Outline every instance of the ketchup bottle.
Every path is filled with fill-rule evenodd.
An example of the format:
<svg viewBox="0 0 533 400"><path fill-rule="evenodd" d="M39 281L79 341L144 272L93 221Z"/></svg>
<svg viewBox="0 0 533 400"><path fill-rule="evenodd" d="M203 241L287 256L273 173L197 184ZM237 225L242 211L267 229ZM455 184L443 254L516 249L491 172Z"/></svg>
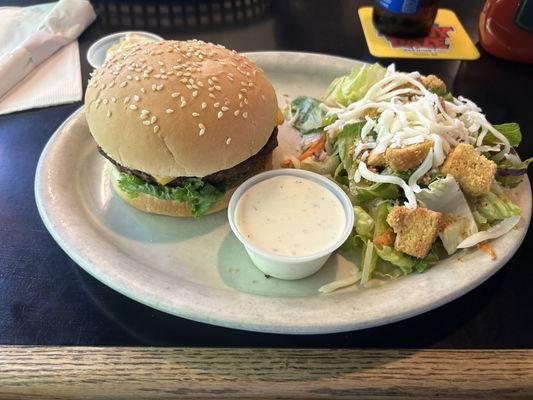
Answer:
<svg viewBox="0 0 533 400"><path fill-rule="evenodd" d="M498 57L515 61L533 63L533 0L487 0L482 10L479 20L480 43L487 52Z"/></svg>

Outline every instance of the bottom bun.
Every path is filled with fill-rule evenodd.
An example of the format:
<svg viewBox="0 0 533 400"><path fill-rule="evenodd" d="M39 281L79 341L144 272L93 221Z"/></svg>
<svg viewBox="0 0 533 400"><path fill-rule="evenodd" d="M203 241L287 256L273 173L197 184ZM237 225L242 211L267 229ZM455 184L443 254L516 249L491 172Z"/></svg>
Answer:
<svg viewBox="0 0 533 400"><path fill-rule="evenodd" d="M118 195L128 204L142 211L157 214L178 217L192 217L192 215L186 204L187 203L170 200L161 199L147 194L141 193L135 198L129 197L118 185L119 174L115 166L107 161L107 168L111 171L110 176L113 188ZM227 190L223 197L218 200L204 215L212 214L227 208L232 195L241 182L239 182L233 187ZM271 169L272 163L271 155L267 158L264 166L253 173L258 173L267 169Z"/></svg>

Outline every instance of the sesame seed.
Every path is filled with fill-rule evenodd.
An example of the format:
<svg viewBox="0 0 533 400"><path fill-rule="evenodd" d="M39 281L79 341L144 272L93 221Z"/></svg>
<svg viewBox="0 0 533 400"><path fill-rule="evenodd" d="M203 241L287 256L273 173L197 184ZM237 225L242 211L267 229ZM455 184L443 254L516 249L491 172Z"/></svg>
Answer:
<svg viewBox="0 0 533 400"><path fill-rule="evenodd" d="M156 74L153 76L157 79L160 79L161 78L161 74Z"/></svg>
<svg viewBox="0 0 533 400"><path fill-rule="evenodd" d="M175 75L178 77L180 77L184 74L180 71L178 71L178 73L177 71Z"/></svg>
<svg viewBox="0 0 533 400"><path fill-rule="evenodd" d="M152 84L152 87L151 87L153 91L156 91L157 89L157 85L156 84Z"/></svg>
<svg viewBox="0 0 533 400"><path fill-rule="evenodd" d="M139 76L136 76L134 77L135 81L139 81L140 80Z"/></svg>
<svg viewBox="0 0 533 400"><path fill-rule="evenodd" d="M188 80L191 85L194 84L194 79L190 78L188 79L190 80Z"/></svg>
<svg viewBox="0 0 533 400"><path fill-rule="evenodd" d="M220 104L219 102L215 102L214 105L215 108L217 108L221 105Z"/></svg>
<svg viewBox="0 0 533 400"><path fill-rule="evenodd" d="M108 86L110 88L114 86L115 84L115 82L113 81L111 81Z"/></svg>
<svg viewBox="0 0 533 400"><path fill-rule="evenodd" d="M226 140L226 144L229 145L231 141L231 139L229 136Z"/></svg>
<svg viewBox="0 0 533 400"><path fill-rule="evenodd" d="M207 103L206 102L202 102L201 107L203 109L205 109L207 107Z"/></svg>
<svg viewBox="0 0 533 400"><path fill-rule="evenodd" d="M208 84L212 86L213 85L213 81L210 77L208 80Z"/></svg>
<svg viewBox="0 0 533 400"><path fill-rule="evenodd" d="M171 97L176 98L180 96L180 93L176 92L173 92L171 95Z"/></svg>
<svg viewBox="0 0 533 400"><path fill-rule="evenodd" d="M107 112L107 116L108 118L111 117L111 112L109 109Z"/></svg>
<svg viewBox="0 0 533 400"><path fill-rule="evenodd" d="M240 82L242 86L247 86L247 83L243 81Z"/></svg>
<svg viewBox="0 0 533 400"><path fill-rule="evenodd" d="M180 82L185 83L189 82L188 81L187 78L182 78L180 81Z"/></svg>
<svg viewBox="0 0 533 400"><path fill-rule="evenodd" d="M167 80L168 79L167 75L162 74L161 77L162 80Z"/></svg>
<svg viewBox="0 0 533 400"><path fill-rule="evenodd" d="M165 64L161 61L158 61L158 63L161 67L162 66Z"/></svg>
<svg viewBox="0 0 533 400"><path fill-rule="evenodd" d="M134 95L134 97L133 95L134 101L138 102L140 98L139 97L138 95Z"/></svg>
<svg viewBox="0 0 533 400"><path fill-rule="evenodd" d="M225 112L229 110L229 108L225 106L222 106L221 109L224 113Z"/></svg>
<svg viewBox="0 0 533 400"><path fill-rule="evenodd" d="M157 86L157 91L159 91L163 89L163 84L161 84Z"/></svg>
<svg viewBox="0 0 533 400"><path fill-rule="evenodd" d="M142 93L146 93L146 90L143 88L140 89Z"/></svg>
<svg viewBox="0 0 533 400"><path fill-rule="evenodd" d="M200 87L204 87L204 86L203 82L199 81L197 81L196 84Z"/></svg>
<svg viewBox="0 0 533 400"><path fill-rule="evenodd" d="M196 90L192 92L192 96L195 97L198 95L198 91Z"/></svg>
<svg viewBox="0 0 533 400"><path fill-rule="evenodd" d="M183 75L187 77L190 77L191 75L191 73L189 72L185 72Z"/></svg>
<svg viewBox="0 0 533 400"><path fill-rule="evenodd" d="M211 79L215 82L218 82L219 81L217 77L215 76L214 75Z"/></svg>
<svg viewBox="0 0 533 400"><path fill-rule="evenodd" d="M193 85L187 84L186 86L188 90L192 90L193 89L192 86Z"/></svg>
<svg viewBox="0 0 533 400"><path fill-rule="evenodd" d="M241 101L239 104L239 106L241 109L244 105L245 104Z"/></svg>
<svg viewBox="0 0 533 400"><path fill-rule="evenodd" d="M247 91L248 90L244 88L240 90L241 92L246 93Z"/></svg>
<svg viewBox="0 0 533 400"><path fill-rule="evenodd" d="M122 87L122 88L126 86L127 84L127 82L125 81L121 83L120 82L120 87Z"/></svg>
<svg viewBox="0 0 533 400"><path fill-rule="evenodd" d="M199 132L199 136L201 136L205 134L205 129L200 129Z"/></svg>
<svg viewBox="0 0 533 400"><path fill-rule="evenodd" d="M242 99L243 97L242 93L239 93L238 97L240 98L238 99Z"/></svg>
<svg viewBox="0 0 533 400"><path fill-rule="evenodd" d="M174 112L174 110L172 109L166 109L165 113L166 112L168 114L170 114Z"/></svg>
<svg viewBox="0 0 533 400"><path fill-rule="evenodd" d="M209 92L213 92L214 91L214 87L209 87L208 90Z"/></svg>
<svg viewBox="0 0 533 400"><path fill-rule="evenodd" d="M112 97L111 100L113 103L116 103L117 100L116 97Z"/></svg>
<svg viewBox="0 0 533 400"><path fill-rule="evenodd" d="M152 116L150 120L151 124L153 124L157 121L157 117L156 116Z"/></svg>
<svg viewBox="0 0 533 400"><path fill-rule="evenodd" d="M153 132L156 133L160 130L160 129L158 125L155 125L153 128Z"/></svg>
<svg viewBox="0 0 533 400"><path fill-rule="evenodd" d="M253 82L249 82L248 85L249 87L253 87L254 86Z"/></svg>
<svg viewBox="0 0 533 400"><path fill-rule="evenodd" d="M241 110L237 110L234 112L234 116L238 116L240 111Z"/></svg>
<svg viewBox="0 0 533 400"><path fill-rule="evenodd" d="M242 117L246 119L248 117L248 113L247 112L243 112Z"/></svg>
<svg viewBox="0 0 533 400"><path fill-rule="evenodd" d="M143 125L147 126L151 124L149 120L144 120L143 123Z"/></svg>
<svg viewBox="0 0 533 400"><path fill-rule="evenodd" d="M219 111L217 115L218 119L221 119L223 115L223 112L221 111Z"/></svg>
<svg viewBox="0 0 533 400"><path fill-rule="evenodd" d="M212 93L209 93L209 97L213 98L213 99L217 97Z"/></svg>
<svg viewBox="0 0 533 400"><path fill-rule="evenodd" d="M227 74L227 78L231 81L235 80L234 79L232 76L228 75Z"/></svg>
<svg viewBox="0 0 533 400"><path fill-rule="evenodd" d="M214 86L214 87L217 91L221 91L221 87L217 85Z"/></svg>
<svg viewBox="0 0 533 400"><path fill-rule="evenodd" d="M187 102L183 99L181 101L180 107L183 108L186 106Z"/></svg>
<svg viewBox="0 0 533 400"><path fill-rule="evenodd" d="M106 106L107 105L109 101L107 100L109 99L105 98L104 97L103 102Z"/></svg>
<svg viewBox="0 0 533 400"><path fill-rule="evenodd" d="M193 112L192 115L194 117L199 117L200 114L196 112Z"/></svg>
<svg viewBox="0 0 533 400"><path fill-rule="evenodd" d="M132 80L132 76L131 75L127 75L126 77L128 80Z"/></svg>
<svg viewBox="0 0 533 400"><path fill-rule="evenodd" d="M205 130L205 125L203 123L199 123L198 126L199 128Z"/></svg>
<svg viewBox="0 0 533 400"><path fill-rule="evenodd" d="M247 104L248 104L248 99L246 98L244 98L244 103Z"/></svg>
<svg viewBox="0 0 533 400"><path fill-rule="evenodd" d="M136 110L138 107L134 104L130 104L129 107L131 110Z"/></svg>
<svg viewBox="0 0 533 400"><path fill-rule="evenodd" d="M143 109L141 110L141 114L148 114L151 112L149 110Z"/></svg>
<svg viewBox="0 0 533 400"><path fill-rule="evenodd" d="M123 101L124 104L128 103L130 101L130 97L128 96L126 96Z"/></svg>

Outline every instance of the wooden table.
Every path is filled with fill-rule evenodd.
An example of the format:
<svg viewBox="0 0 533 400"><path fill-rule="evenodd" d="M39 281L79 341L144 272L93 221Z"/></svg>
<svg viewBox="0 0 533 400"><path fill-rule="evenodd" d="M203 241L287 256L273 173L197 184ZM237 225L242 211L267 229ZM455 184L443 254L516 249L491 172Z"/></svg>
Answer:
<svg viewBox="0 0 533 400"><path fill-rule="evenodd" d="M7 346L0 349L0 399L31 399L36 398L59 399L94 398L117 399L163 399L206 398L247 399L351 399L484 399L533 398L533 350L439 350L265 349L181 348L53 347L37 347Z"/></svg>

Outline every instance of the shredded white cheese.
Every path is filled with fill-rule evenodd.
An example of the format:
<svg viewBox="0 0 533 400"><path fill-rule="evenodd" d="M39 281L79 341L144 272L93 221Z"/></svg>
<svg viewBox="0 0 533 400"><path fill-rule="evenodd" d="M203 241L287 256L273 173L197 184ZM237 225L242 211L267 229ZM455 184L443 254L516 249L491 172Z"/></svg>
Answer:
<svg viewBox="0 0 533 400"><path fill-rule="evenodd" d="M433 142L433 148L424 161L411 176L408 180L409 184L397 177L386 177L369 171L364 162L360 162L354 178L356 182L363 178L373 182L386 182L396 184L402 187L408 200L407 205L413 208L417 207L414 194L419 188L416 182L431 169L442 165L448 153L461 142L480 147L480 151L500 151L496 157L510 157L510 144L506 137L491 125L474 102L460 96L447 101L430 91L418 80L420 76L419 72L407 73L396 72L393 64L387 68L385 77L371 86L363 98L345 107L330 107L322 103L320 107L330 115L336 115L337 119L324 129L330 137L335 136L345 125L363 121L365 124L354 145L354 160L359 159L365 150L372 149L374 154L384 153L388 148L401 148L429 140ZM482 146L483 140L488 133L493 134L500 143L490 146Z"/></svg>

